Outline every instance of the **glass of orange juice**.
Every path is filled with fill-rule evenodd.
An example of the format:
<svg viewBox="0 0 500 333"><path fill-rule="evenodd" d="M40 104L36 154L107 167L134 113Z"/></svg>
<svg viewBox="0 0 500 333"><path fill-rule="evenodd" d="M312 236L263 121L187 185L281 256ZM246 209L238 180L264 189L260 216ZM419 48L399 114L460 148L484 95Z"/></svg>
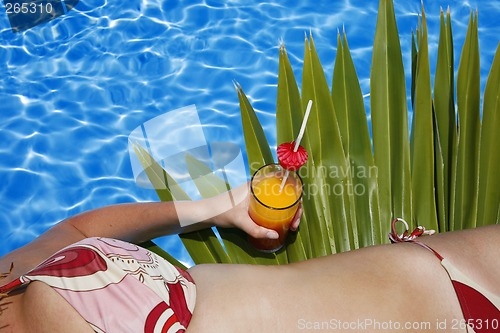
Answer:
<svg viewBox="0 0 500 333"><path fill-rule="evenodd" d="M290 225L297 210L302 196L303 185L302 180L298 174L293 171L289 171L282 189L281 187L286 171L283 167L278 164L268 164L257 170L251 179L250 186L251 193L249 201L249 214L253 221L259 225L276 231L279 235L279 239L257 239L249 237L250 243L259 250L266 252L273 252L279 250L284 244Z"/></svg>

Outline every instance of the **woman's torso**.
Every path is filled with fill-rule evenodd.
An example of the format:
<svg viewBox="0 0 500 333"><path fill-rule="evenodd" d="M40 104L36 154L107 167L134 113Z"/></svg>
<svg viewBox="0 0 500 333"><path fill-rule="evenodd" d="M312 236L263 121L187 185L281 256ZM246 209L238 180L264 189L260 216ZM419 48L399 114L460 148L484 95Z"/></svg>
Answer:
<svg viewBox="0 0 500 333"><path fill-rule="evenodd" d="M265 332L324 331L369 331L402 332L406 326L410 332L420 331L465 332L462 311L448 274L434 254L415 244L398 244L373 247L285 266L264 267L220 265L207 265L197 266L190 270L197 285L198 299L188 332ZM420 240L429 245L450 261L463 272L496 295L500 295L500 226L492 226L469 231L424 237Z"/></svg>
<svg viewBox="0 0 500 333"><path fill-rule="evenodd" d="M414 244L402 244L369 248L291 265L267 267L243 265L199 265L189 270L197 286L197 301L188 332L288 332L310 330L340 331L345 327L349 331L385 331L403 331L404 325L413 325L409 331L416 331L414 324L427 331L458 332L463 318L461 310L448 276L434 255ZM2 300L2 309L6 308L0 316L0 332L92 332L89 326L74 309L50 287L42 283L31 283L25 292ZM500 296L500 266L497 259L500 254L500 248L494 245L500 241L500 226L494 226L466 233L446 234L428 237L423 240L462 270L494 293Z"/></svg>

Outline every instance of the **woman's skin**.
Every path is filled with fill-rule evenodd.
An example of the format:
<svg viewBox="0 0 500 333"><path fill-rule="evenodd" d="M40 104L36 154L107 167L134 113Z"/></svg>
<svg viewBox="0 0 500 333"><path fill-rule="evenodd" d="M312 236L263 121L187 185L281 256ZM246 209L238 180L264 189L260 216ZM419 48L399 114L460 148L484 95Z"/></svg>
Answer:
<svg viewBox="0 0 500 333"><path fill-rule="evenodd" d="M187 332L272 332L319 331L382 332L393 331L464 332L462 312L448 275L434 255L419 245L405 244L376 246L288 265L276 266L232 265L199 265L189 269L197 288L196 306ZM237 227L258 238L277 237L274 232L258 226L248 217L246 201L247 191L245 186L231 192L239 203L232 209L215 217L199 222L200 212L211 211L220 201L217 197L197 202L132 204L112 206L81 214L63 221L28 245L13 252L0 259L0 272L8 272L12 261L15 265L12 273L0 281L0 286L17 278L63 247L88 237L97 236L114 238L136 243L167 234L187 232L215 225L222 227ZM93 333L92 329L66 301L50 287L41 282L33 282L24 289L0 300L0 333L47 332ZM429 245L477 282L495 294L500 296L500 226L495 225L471 230L421 237L421 241ZM187 211L193 223L186 227L179 226L176 209ZM300 210L291 229L297 228L299 222ZM405 325L413 326L405 330Z"/></svg>

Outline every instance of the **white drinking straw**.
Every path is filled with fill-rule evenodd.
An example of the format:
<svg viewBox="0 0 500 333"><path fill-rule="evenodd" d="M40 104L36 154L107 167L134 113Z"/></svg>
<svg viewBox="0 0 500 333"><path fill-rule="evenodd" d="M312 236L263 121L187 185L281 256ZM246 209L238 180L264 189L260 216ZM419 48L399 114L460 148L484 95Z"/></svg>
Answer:
<svg viewBox="0 0 500 333"><path fill-rule="evenodd" d="M295 142L295 144L293 152L297 152L300 145L300 141L301 141L305 131L305 129L310 112L312 107L313 101L309 99L307 106L305 115L300 129L299 134ZM284 186L289 175L289 170L286 170L285 175L280 186L280 193L284 187Z"/></svg>

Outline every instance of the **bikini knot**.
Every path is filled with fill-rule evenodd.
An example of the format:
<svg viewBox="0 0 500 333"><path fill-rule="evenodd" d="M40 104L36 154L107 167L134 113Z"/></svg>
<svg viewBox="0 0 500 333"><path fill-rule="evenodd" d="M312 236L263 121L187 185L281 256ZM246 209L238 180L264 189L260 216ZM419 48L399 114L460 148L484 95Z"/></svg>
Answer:
<svg viewBox="0 0 500 333"><path fill-rule="evenodd" d="M433 230L426 230L424 226L419 226L409 233L409 228L408 224L404 219L400 218L395 218L391 224L391 233L389 233L389 238L391 243L406 242L411 242L413 241L422 235L431 235L436 232ZM396 230L396 226L397 222L402 222L405 226L405 230L400 236Z"/></svg>

